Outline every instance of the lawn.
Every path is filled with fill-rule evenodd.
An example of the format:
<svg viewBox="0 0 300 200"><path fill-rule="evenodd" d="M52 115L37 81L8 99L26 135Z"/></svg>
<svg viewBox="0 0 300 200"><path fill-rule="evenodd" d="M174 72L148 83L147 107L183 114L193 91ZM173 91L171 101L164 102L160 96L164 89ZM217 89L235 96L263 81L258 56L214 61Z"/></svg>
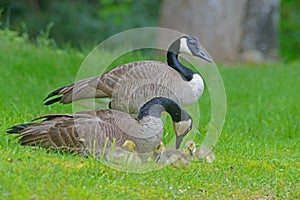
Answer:
<svg viewBox="0 0 300 200"><path fill-rule="evenodd" d="M77 71L84 58L84 54L72 49L64 50L58 50L46 48L36 48L32 45L16 41L0 41L0 86L0 112L1 116L0 125L0 199L136 199L207 199L225 198L236 199L300 199L300 109L299 102L300 80L300 63L293 63L285 64L279 63L260 66L220 66L220 71L223 77L227 96L227 114L224 129L215 149L216 159L212 164L193 161L190 167L186 169L174 169L170 167L148 173L136 174L114 170L91 158L83 158L77 155L36 148L20 146L14 136L6 134L7 128L18 123L28 122L39 114L72 112L71 105L63 106L58 104L49 107L41 105L43 98L51 91L74 80ZM199 102L202 110L209 113L209 96L207 90ZM204 115L199 130L205 131L209 116Z"/></svg>

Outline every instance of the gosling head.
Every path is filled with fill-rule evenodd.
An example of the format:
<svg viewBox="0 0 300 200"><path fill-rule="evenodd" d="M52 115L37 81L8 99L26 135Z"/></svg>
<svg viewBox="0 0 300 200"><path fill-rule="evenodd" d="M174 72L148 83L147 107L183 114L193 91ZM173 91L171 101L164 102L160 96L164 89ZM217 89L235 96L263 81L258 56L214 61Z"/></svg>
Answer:
<svg viewBox="0 0 300 200"><path fill-rule="evenodd" d="M192 118L186 112L182 112L186 114L182 114L183 119L177 122L173 122L174 129L176 134L176 149L179 149L183 139L192 128Z"/></svg>
<svg viewBox="0 0 300 200"><path fill-rule="evenodd" d="M123 148L129 151L134 152L135 150L136 145L135 144L134 142L130 140L126 140L123 144L123 146L122 144Z"/></svg>
<svg viewBox="0 0 300 200"><path fill-rule="evenodd" d="M155 162L159 162L159 160L161 160L163 156L163 152L165 151L165 147L163 142L161 141L157 148L155 149L154 154L156 156L155 158Z"/></svg>
<svg viewBox="0 0 300 200"><path fill-rule="evenodd" d="M189 55L195 56L205 60L209 62L213 62L212 61L211 57L207 54L201 46L197 38L187 35L179 38L170 45L169 51L177 54L182 53Z"/></svg>
<svg viewBox="0 0 300 200"><path fill-rule="evenodd" d="M195 154L196 150L196 145L194 141L188 140L190 141L187 141L185 145L185 149L188 151L189 155L193 156Z"/></svg>
<svg viewBox="0 0 300 200"><path fill-rule="evenodd" d="M161 141L157 148L155 149L155 153L158 154L162 153L165 149L164 143Z"/></svg>

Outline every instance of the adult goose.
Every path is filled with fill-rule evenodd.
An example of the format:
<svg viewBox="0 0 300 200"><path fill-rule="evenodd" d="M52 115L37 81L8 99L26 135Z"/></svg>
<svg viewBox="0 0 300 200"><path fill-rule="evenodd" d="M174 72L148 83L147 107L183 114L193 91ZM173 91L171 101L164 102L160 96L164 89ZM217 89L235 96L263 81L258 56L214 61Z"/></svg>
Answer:
<svg viewBox="0 0 300 200"><path fill-rule="evenodd" d="M15 133L19 134L21 145L28 145L39 146L49 148L68 150L78 152L84 155L94 154L97 157L102 155L105 151L113 146L122 146L126 140L131 140L135 145L136 152L143 153L153 152L162 141L163 131L163 123L161 119L161 113L165 111L169 113L173 121L174 128L176 135L176 148L179 148L183 138L192 128L192 120L189 114L176 103L172 100L162 97L157 97L147 102L141 108L137 120L127 113L115 110L82 111L72 114L51 114L40 117L36 119L43 119L43 121L17 125L11 128L6 133Z"/></svg>
<svg viewBox="0 0 300 200"><path fill-rule="evenodd" d="M167 63L156 61L140 61L121 65L99 76L85 79L58 89L50 93L44 100L44 105L49 105L58 102L65 104L71 103L73 101L90 98L111 98L110 108L136 114L144 103L155 97L161 96L169 98L184 106L192 104L202 95L204 88L203 80L200 75L181 64L178 59L178 54L183 53L201 58L212 63L212 59L205 53L197 39L191 36L182 36L173 42L168 49L167 54Z"/></svg>

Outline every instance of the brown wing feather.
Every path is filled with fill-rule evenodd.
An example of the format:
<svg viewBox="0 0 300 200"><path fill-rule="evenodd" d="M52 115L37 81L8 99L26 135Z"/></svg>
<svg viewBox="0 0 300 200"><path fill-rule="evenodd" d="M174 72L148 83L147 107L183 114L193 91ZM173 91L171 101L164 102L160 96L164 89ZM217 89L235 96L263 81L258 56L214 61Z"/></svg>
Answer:
<svg viewBox="0 0 300 200"><path fill-rule="evenodd" d="M153 79L159 75L167 70L174 70L165 63L156 61L141 61L139 62L134 62L122 65L119 66L99 76L82 80L64 87L58 89L50 93L45 99L45 105L49 105L53 103L58 102L65 104L78 100L90 98L104 98L111 97L114 90L118 85L121 80L140 79Z"/></svg>
<svg viewBox="0 0 300 200"><path fill-rule="evenodd" d="M80 153L84 153L87 151L92 154L99 155L104 148L110 148L114 139L115 141L115 145L120 146L124 143L127 137L125 130L116 123L120 118L128 122L129 120L134 121L137 126L137 122L128 114L111 110L101 110L99 111L84 111L76 113L72 115L46 115L39 118L44 119L44 121L30 124L19 132L20 142L23 145L39 146L48 148L61 149L80 152Z"/></svg>

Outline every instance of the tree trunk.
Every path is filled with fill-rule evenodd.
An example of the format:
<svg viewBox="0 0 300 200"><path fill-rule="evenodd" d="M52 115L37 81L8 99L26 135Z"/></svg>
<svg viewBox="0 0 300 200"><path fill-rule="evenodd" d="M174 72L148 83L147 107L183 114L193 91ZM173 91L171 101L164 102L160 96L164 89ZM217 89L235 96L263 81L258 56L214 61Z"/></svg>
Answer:
<svg viewBox="0 0 300 200"><path fill-rule="evenodd" d="M245 18L244 28L245 32L243 42L243 54L245 55L249 52L257 51L257 52L261 53L264 58L269 59L273 59L277 57L278 52L278 30L277 30L279 14L278 10L279 10L280 0L249 0L248 2L246 20Z"/></svg>
<svg viewBox="0 0 300 200"><path fill-rule="evenodd" d="M254 59L264 59L261 57L272 55L277 48L277 32L279 0L192 0L164 0L161 7L160 26L172 29L198 37L201 43L216 61L236 61L240 59L241 53L245 50L248 54L245 54L244 58L249 59L249 53L253 51L255 55L258 54Z"/></svg>

